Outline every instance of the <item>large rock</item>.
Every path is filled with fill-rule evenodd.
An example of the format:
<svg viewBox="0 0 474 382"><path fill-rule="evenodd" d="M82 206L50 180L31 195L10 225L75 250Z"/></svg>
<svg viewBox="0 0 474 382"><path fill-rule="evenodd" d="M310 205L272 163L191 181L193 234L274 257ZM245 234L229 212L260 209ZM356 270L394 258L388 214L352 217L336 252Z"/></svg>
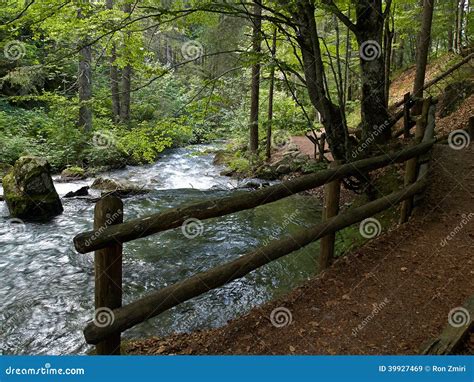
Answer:
<svg viewBox="0 0 474 382"><path fill-rule="evenodd" d="M100 177L96 178L90 188L99 190L122 197L143 194L150 192L151 191L141 186L131 182L122 180L117 180L106 178Z"/></svg>
<svg viewBox="0 0 474 382"><path fill-rule="evenodd" d="M68 192L64 197L65 198L81 197L90 195L89 194L88 191L90 187L89 186L85 186L75 191Z"/></svg>
<svg viewBox="0 0 474 382"><path fill-rule="evenodd" d="M71 167L64 169L61 173L61 175L60 180L64 182L87 179L86 178L86 173L84 169L80 167Z"/></svg>
<svg viewBox="0 0 474 382"><path fill-rule="evenodd" d="M60 199L56 191L51 177L49 164L45 159L32 156L26 156L18 159L13 168L8 174L4 176L2 181L4 190L4 197L10 212L11 216L28 220L43 220L62 213L63 209Z"/></svg>

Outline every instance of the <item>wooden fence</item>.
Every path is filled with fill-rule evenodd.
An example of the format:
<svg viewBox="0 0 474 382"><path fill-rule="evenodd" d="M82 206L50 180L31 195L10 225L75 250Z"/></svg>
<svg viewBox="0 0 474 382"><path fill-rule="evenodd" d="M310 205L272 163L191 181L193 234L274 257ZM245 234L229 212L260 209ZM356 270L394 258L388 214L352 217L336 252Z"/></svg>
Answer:
<svg viewBox="0 0 474 382"><path fill-rule="evenodd" d="M96 345L97 354L120 354L120 337L122 332L186 301L244 276L260 267L291 253L321 238L319 263L321 270L330 265L334 256L335 234L342 229L372 216L397 204L402 203L400 222L407 221L412 211L415 196L421 194L427 184L426 172L430 153L434 143L435 105L429 100L424 100L422 113L416 120L416 144L394 153L381 155L344 164L332 163L327 170L301 177L259 190L198 203L123 222L123 202L116 196L105 196L95 206L94 230L77 235L74 239L75 248L81 253L95 252L95 296L96 318L85 327L84 333L87 343ZM178 227L191 218L203 220L257 207L323 185L325 189L324 209L322 222L256 249L236 259L149 294L122 307L122 247L124 243ZM405 163L404 189L339 214L339 198L341 179L362 174L394 164ZM111 315L105 323L98 317L105 308Z"/></svg>

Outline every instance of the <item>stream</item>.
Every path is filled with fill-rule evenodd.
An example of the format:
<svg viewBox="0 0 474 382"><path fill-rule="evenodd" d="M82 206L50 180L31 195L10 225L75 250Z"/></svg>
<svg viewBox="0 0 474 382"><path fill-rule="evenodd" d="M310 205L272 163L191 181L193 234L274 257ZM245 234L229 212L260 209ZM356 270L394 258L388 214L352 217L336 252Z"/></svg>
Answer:
<svg viewBox="0 0 474 382"><path fill-rule="evenodd" d="M81 199L62 199L64 208L63 214L46 223L11 224L6 203L0 201L0 354L84 354L92 348L84 342L82 330L94 314L94 293L93 254L80 255L74 249L72 240L75 235L92 228L94 203ZM123 304L128 303L154 290L159 289L233 259L274 238L284 236L321 220L321 210L316 198L297 195L259 208L204 221L201 235L188 239L179 228L124 244L123 281ZM123 339L152 336L159 336L220 326L254 307L286 293L312 276L316 272L315 258L318 252L318 243L314 243L288 256L263 267L240 279L182 304L123 333ZM250 191L240 188L239 181L218 175L223 168L212 165L214 146L198 145L169 150L154 164L109 172L100 176L133 181L153 191L147 194L124 199L125 220L157 212L183 204ZM60 196L92 183L93 179L64 183L54 182Z"/></svg>

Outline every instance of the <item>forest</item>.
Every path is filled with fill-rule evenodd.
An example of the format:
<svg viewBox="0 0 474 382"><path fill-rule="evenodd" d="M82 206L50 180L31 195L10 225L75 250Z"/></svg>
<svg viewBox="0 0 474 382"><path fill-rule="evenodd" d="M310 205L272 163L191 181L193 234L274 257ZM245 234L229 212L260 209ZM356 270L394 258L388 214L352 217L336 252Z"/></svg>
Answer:
<svg viewBox="0 0 474 382"><path fill-rule="evenodd" d="M471 354L474 348L472 280L473 210L474 59L472 3L465 0L0 0L0 272L5 282L0 288L1 354L384 354L418 354L424 343L445 332L456 337L456 349L432 345L426 353ZM400 327L409 322L419 333L407 338ZM468 318L460 327L451 323L460 313ZM434 254L429 272L422 264ZM417 306L426 307L421 318ZM380 327L392 335L388 341Z"/></svg>
<svg viewBox="0 0 474 382"><path fill-rule="evenodd" d="M325 129L332 155L341 159L348 157L358 143L347 138L354 129L365 135L388 120L390 81L415 62L422 7L414 0L387 2L378 1L344 2L323 1L317 4L293 1L262 4L203 1L71 1L13 1L5 1L2 10L2 55L0 65L2 83L1 126L3 136L1 154L3 164L13 164L24 152L46 157L56 172L74 166L93 171L105 167L153 162L165 148L232 137L260 159L270 155L272 129L276 146L284 145L289 136ZM470 30L468 3L453 1L436 1L428 49L430 59L468 49ZM232 158L234 168L245 167L248 156L242 149L242 156ZM386 142L390 129L385 129L376 140ZM315 14L315 20L305 20L307 14ZM320 41L319 46L310 46L316 39ZM360 60L359 51L368 59Z"/></svg>

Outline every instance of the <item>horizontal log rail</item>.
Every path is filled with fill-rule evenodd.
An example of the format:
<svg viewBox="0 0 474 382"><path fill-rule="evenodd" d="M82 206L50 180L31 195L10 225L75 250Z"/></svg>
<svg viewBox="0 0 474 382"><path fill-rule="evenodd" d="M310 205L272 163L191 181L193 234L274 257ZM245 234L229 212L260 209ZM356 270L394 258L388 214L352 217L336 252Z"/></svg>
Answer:
<svg viewBox="0 0 474 382"><path fill-rule="evenodd" d="M107 247L112 244L123 243L152 235L170 229L180 227L189 217L203 220L226 215L240 211L250 209L288 197L300 192L318 187L335 180L375 170L394 163L400 163L428 152L435 142L434 138L427 142L410 147L397 152L360 160L342 165L336 169L328 169L312 174L302 176L295 179L259 190L242 194L196 203L185 207L171 208L159 213L131 220L121 224L106 226L77 235L74 239L75 248L80 253L86 253Z"/></svg>
<svg viewBox="0 0 474 382"><path fill-rule="evenodd" d="M427 184L425 177L403 189L361 206L300 231L290 237L270 242L267 246L260 247L242 256L237 259L204 272L199 273L185 280L159 290L120 308L113 310L113 320L109 326L97 325L93 322L89 323L84 330L85 340L90 344L96 344L106 339L115 333L120 333L146 320L156 316L186 301L244 276L260 267L291 253L329 234L334 233L344 228L361 221L423 191Z"/></svg>

